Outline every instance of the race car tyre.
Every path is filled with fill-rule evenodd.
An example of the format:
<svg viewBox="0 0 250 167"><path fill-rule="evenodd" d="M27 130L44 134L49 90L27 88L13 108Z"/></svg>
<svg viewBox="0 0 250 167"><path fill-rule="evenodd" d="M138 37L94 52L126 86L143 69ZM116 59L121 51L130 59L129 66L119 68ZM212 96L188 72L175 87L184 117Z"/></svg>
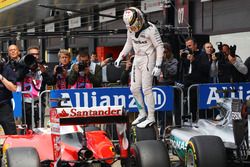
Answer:
<svg viewBox="0 0 250 167"><path fill-rule="evenodd" d="M148 127L142 128L140 128L136 127L136 141L151 140L155 140L157 139L158 133L157 133L158 131L156 125L153 125Z"/></svg>
<svg viewBox="0 0 250 167"><path fill-rule="evenodd" d="M141 141L131 145L130 152L130 167L170 167L170 161L168 151L166 147L162 141L154 140L144 140L146 141Z"/></svg>
<svg viewBox="0 0 250 167"><path fill-rule="evenodd" d="M6 155L2 158L6 158L5 159L4 165L3 163L2 166L11 167L40 167L40 161L39 156L36 149L31 147L18 147L14 148L10 148L6 150Z"/></svg>
<svg viewBox="0 0 250 167"><path fill-rule="evenodd" d="M218 167L227 167L226 150L222 141L220 137L214 136L207 136L203 135L205 136L196 136L191 138L188 143L187 147L186 158L186 162L185 162L187 167Z"/></svg>

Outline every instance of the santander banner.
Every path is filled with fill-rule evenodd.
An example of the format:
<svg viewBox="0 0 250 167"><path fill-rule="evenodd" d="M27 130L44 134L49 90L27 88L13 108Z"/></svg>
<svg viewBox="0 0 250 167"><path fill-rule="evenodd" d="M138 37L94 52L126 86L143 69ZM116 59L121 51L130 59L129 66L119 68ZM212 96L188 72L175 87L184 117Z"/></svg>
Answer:
<svg viewBox="0 0 250 167"><path fill-rule="evenodd" d="M74 118L93 117L110 116L121 116L123 113L123 107L121 106L100 106L98 107L82 107L64 108L56 108L57 112L57 118Z"/></svg>

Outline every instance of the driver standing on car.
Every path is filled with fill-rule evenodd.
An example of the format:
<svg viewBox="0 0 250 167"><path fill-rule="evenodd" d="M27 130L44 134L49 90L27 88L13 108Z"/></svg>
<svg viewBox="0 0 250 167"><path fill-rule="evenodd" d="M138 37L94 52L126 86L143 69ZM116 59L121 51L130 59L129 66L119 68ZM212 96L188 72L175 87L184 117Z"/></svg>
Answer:
<svg viewBox="0 0 250 167"><path fill-rule="evenodd" d="M17 134L15 121L14 118L13 110L11 101L12 97L12 92L16 91L17 87L15 84L16 82L16 76L15 72L11 69L10 64L5 64L0 54L0 123L4 130L5 135L12 135Z"/></svg>
<svg viewBox="0 0 250 167"><path fill-rule="evenodd" d="M153 76L159 76L161 72L161 67L163 56L164 49L162 40L158 31L155 25L147 21L145 16L139 9L134 7L130 7L124 11L123 20L128 30L127 33L127 40L125 45L119 56L115 62L115 66L119 66L121 61L131 50L133 47L135 54L135 56L132 68L131 79L131 91L136 102L139 113L138 117L132 122L132 125L137 125L137 127L142 128L147 126L151 126L155 121L155 104L152 90ZM148 114L146 113L142 94L141 87L145 98L144 100L148 110Z"/></svg>

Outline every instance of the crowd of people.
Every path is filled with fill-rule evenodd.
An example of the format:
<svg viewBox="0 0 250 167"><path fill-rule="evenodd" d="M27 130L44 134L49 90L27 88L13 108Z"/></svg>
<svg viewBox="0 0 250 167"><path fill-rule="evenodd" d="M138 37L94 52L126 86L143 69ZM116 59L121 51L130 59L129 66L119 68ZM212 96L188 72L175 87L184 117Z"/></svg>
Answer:
<svg viewBox="0 0 250 167"><path fill-rule="evenodd" d="M52 70L41 60L40 49L36 46L29 47L25 56L22 56L17 46L13 44L8 47L8 61L1 59L1 73L0 78L2 86L0 88L4 95L0 101L0 108L9 108L4 110L6 113L1 112L2 125L6 130L6 134L16 133L13 127L14 117L10 118L7 113L11 113L11 91L28 91L32 90L32 93L24 95L25 100L26 120L29 127L31 126L31 101L39 97L39 93L46 89L46 85L53 85L55 89L90 88L107 86L104 84L110 81L104 81L105 76L103 76L104 67L108 65L114 66L113 54L107 54L106 58L102 63L97 57L94 51L91 56L86 52L81 50L77 55L76 63L71 62L72 56L69 50L61 49L58 54L58 63ZM161 66L161 73L156 82L157 85L180 85L185 91L191 84L214 83L224 83L245 82L249 81L248 69L249 65L249 59L244 63L239 56L235 54L235 49L226 44L222 44L218 47L219 51L215 52L213 45L209 42L205 43L200 50L196 41L192 38L187 38L185 42L187 48L180 50L180 55L174 55L171 47L169 43L164 43L164 47L163 58ZM120 71L116 80L112 81L117 83L121 86L130 86L132 66L135 56L133 51L128 53L127 57L123 62L123 68L113 68ZM191 96L195 102L196 95ZM35 59L29 58L31 54ZM38 121L38 117L34 120ZM5 125L5 123L13 125Z"/></svg>
<svg viewBox="0 0 250 167"><path fill-rule="evenodd" d="M185 48L180 50L178 55L173 55L172 46L168 43L163 43L156 27L145 18L143 13L136 8L131 7L124 12L124 21L128 30L127 42L115 62L113 54L107 54L104 61L98 60L98 55L94 52L90 55L85 51L79 51L76 57L76 61L72 62L72 55L67 49L61 49L58 54L58 63L53 69L49 69L46 63L42 59L39 46L32 46L28 48L25 55L22 55L17 45L13 44L8 47L8 60L0 59L0 91L2 92L0 98L0 122L6 134L16 134L16 130L11 101L12 96L11 92L18 91L30 91L24 94L25 110L23 117L25 117L28 128L31 128L32 122L31 113L33 102L37 100L40 92L46 89L46 85L53 85L54 89L91 88L107 86L108 82L117 83L130 87L137 104L139 114L132 124L142 128L156 122L155 117L154 100L152 90L153 84L162 85L177 85L183 88L185 95L189 86L193 84L212 83L225 83L246 82L250 81L249 69L250 67L250 58L244 63L236 53L236 47L220 43L216 52L211 42L205 43L202 48L198 48L198 42L193 38L187 38L185 41ZM196 99L197 93L195 89L191 94L192 102L192 111L196 111L197 104ZM35 126L38 126L39 117L35 114ZM108 78L109 69L115 74ZM143 100L144 100L149 111L146 113ZM118 68L123 61L123 68ZM192 119L196 119L194 113ZM144 95L141 94L141 87Z"/></svg>
<svg viewBox="0 0 250 167"><path fill-rule="evenodd" d="M51 69L49 68L48 63L43 61L40 52L40 48L37 46L30 46L23 55L17 45L11 44L8 48L8 56L7 60L1 56L0 69L0 92L1 90L0 105L1 114L0 123L4 130L5 134L17 134L11 101L12 97L12 92L21 91L23 92L23 110L22 121L26 124L28 129L32 129L32 111L34 114L34 121L35 127L38 127L39 117L38 112L39 94L46 89L47 86L53 86L54 89L64 89L85 88L102 87L102 67L110 61L104 60L101 65L93 61L92 61L88 53L84 51L79 51L75 64L73 62L71 53L65 49L61 49L58 53L58 64ZM44 116L44 111L41 115Z"/></svg>

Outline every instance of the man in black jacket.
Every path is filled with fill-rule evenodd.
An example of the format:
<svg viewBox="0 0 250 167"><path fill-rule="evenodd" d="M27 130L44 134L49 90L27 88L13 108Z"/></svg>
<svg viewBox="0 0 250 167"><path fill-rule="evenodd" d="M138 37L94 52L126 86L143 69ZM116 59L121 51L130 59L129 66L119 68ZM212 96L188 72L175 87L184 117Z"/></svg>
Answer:
<svg viewBox="0 0 250 167"><path fill-rule="evenodd" d="M9 61L6 63L10 65L11 69L15 72L16 80L18 82L22 81L24 77L27 72L27 70L24 65L19 63L19 62L21 58L21 53L17 45L13 44L12 44L8 47L8 51Z"/></svg>
<svg viewBox="0 0 250 167"><path fill-rule="evenodd" d="M198 45L195 39L191 38L187 38L185 41L186 48L185 49L180 51L180 57L181 55L179 66L179 73L178 82L179 82L184 85L184 92L187 97L187 91L190 86L194 84L197 84L209 82L209 77L210 65L208 56L204 53L202 55L202 52L198 49ZM190 112L192 112L193 120L196 120L197 108L197 89L196 87L192 87L190 91L190 99L188 99L190 103Z"/></svg>
<svg viewBox="0 0 250 167"><path fill-rule="evenodd" d="M15 122L14 118L12 105L11 101L12 97L12 92L16 91L17 87L15 84L16 82L16 76L9 64L5 64L0 60L1 61L0 64L0 123L2 126L4 130L5 135L12 135L17 134Z"/></svg>

